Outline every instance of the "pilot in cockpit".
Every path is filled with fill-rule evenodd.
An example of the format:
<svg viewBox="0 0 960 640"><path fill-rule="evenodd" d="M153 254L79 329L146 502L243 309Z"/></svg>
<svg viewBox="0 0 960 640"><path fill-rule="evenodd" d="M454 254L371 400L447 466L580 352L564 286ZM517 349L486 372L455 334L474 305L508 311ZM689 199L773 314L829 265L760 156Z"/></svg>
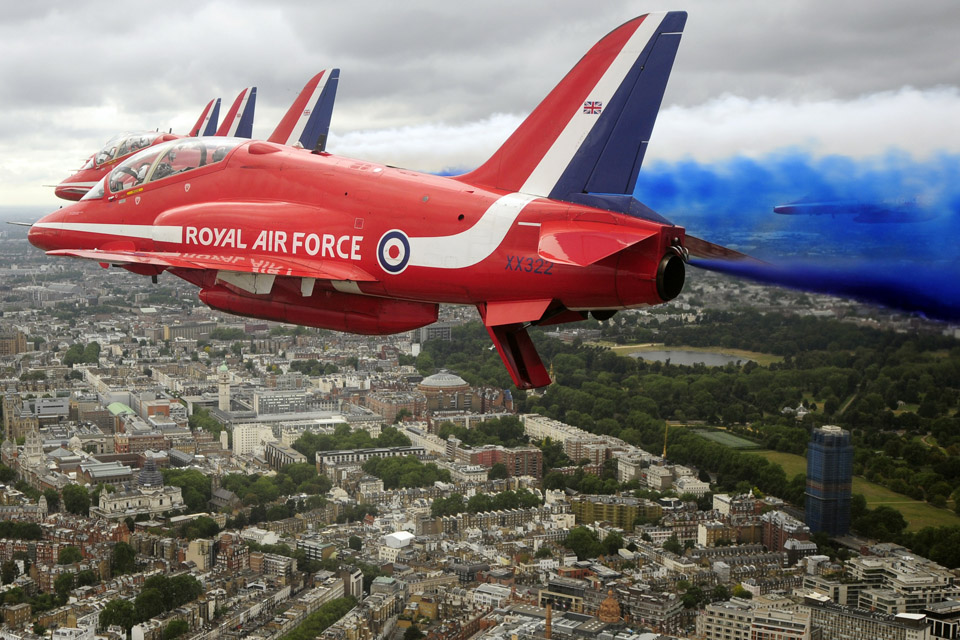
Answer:
<svg viewBox="0 0 960 640"><path fill-rule="evenodd" d="M154 171L152 179L156 180L164 178L174 173L173 166L179 146L170 149Z"/></svg>

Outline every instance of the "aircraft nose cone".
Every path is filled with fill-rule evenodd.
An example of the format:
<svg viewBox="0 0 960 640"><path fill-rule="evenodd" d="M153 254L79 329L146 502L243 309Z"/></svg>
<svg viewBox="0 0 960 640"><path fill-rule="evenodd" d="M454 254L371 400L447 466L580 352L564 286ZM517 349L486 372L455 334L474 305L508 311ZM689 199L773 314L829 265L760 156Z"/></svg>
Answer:
<svg viewBox="0 0 960 640"><path fill-rule="evenodd" d="M55 195L62 199L74 201L79 201L99 180L103 176L102 172L91 169L78 171L74 174L63 181L55 187Z"/></svg>
<svg viewBox="0 0 960 640"><path fill-rule="evenodd" d="M80 199L80 197L84 194L75 192L72 188L65 186L62 184L56 186L54 192L57 197L62 199L75 201Z"/></svg>
<svg viewBox="0 0 960 640"><path fill-rule="evenodd" d="M34 225L29 229L28 234L28 241L36 247L43 249L44 247L41 246L42 240L42 234L41 230Z"/></svg>
<svg viewBox="0 0 960 640"><path fill-rule="evenodd" d="M28 233L28 241L34 246L45 251L60 248L57 243L60 233L59 223L63 220L63 208L42 218L32 225Z"/></svg>

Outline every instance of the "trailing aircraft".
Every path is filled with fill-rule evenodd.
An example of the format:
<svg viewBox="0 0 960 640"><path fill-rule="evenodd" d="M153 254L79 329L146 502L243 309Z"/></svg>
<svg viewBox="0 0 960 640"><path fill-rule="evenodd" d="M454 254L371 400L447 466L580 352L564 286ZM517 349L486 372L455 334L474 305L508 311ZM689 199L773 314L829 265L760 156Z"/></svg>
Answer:
<svg viewBox="0 0 960 640"><path fill-rule="evenodd" d="M805 198L794 202L778 205L773 208L774 213L783 215L810 216L826 215L833 216L852 216L853 222L871 224L898 223L915 223L932 219L937 216L934 209L917 198L893 200L840 199L824 198Z"/></svg>
<svg viewBox="0 0 960 640"><path fill-rule="evenodd" d="M75 201L80 200L103 176L120 162L142 149L183 136L155 131L138 131L119 134L108 140L100 150L90 156L81 168L72 175L55 186L55 195L63 199ZM221 100L217 98L207 103L188 136L213 135L217 130ZM252 127L252 122L256 91L255 86L240 93L231 110L236 110L246 95L252 95L254 100L249 103L249 120Z"/></svg>
<svg viewBox="0 0 960 640"><path fill-rule="evenodd" d="M688 255L739 259L742 255L693 237L635 199L632 194L687 18L685 12L664 12L636 17L599 40L485 164L463 176L441 177L328 154L317 141L308 151L289 148L295 128L264 141L202 137L173 140L152 146L121 162L80 201L43 218L30 229L29 241L51 255L89 259L155 278L166 271L199 286L199 298L212 308L239 315L364 334L391 334L427 325L437 320L439 304L475 305L501 358L518 388L540 387L551 381L528 333L530 327L612 316L619 310L669 302L682 291Z"/></svg>
<svg viewBox="0 0 960 640"><path fill-rule="evenodd" d="M339 69L321 71L308 81L271 135L268 141L311 149L325 146L339 79ZM158 144L184 137L175 134L146 131L120 134L107 142L101 150L91 156L80 170L59 184L54 191L57 197L77 201L109 171L119 163L139 150ZM251 138L257 92L256 86L242 90L236 98L218 128L220 99L212 100L206 106L187 137L212 136Z"/></svg>

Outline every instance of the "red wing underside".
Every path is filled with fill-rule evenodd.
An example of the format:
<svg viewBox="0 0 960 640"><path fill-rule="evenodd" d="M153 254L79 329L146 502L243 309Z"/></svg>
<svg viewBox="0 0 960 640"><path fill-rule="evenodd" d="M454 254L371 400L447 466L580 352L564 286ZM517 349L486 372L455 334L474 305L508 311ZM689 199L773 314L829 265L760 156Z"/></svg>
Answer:
<svg viewBox="0 0 960 640"><path fill-rule="evenodd" d="M50 251L46 255L74 257L93 260L103 264L132 265L146 265L167 268L206 269L247 273L255 273L343 281L372 282L377 280L355 265L332 261L305 262L287 258L278 258L273 256L193 254L169 252L76 250L66 249Z"/></svg>

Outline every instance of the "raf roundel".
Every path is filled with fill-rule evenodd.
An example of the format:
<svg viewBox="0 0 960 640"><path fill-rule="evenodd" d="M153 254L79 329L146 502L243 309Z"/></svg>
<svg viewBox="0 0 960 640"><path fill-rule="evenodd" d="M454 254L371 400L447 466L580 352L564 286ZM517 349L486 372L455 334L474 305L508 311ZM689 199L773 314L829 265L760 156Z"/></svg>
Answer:
<svg viewBox="0 0 960 640"><path fill-rule="evenodd" d="M377 253L378 262L385 271L392 274L398 274L404 271L409 261L410 255L410 246L409 239L403 231L395 229L387 232L382 236L378 244Z"/></svg>

